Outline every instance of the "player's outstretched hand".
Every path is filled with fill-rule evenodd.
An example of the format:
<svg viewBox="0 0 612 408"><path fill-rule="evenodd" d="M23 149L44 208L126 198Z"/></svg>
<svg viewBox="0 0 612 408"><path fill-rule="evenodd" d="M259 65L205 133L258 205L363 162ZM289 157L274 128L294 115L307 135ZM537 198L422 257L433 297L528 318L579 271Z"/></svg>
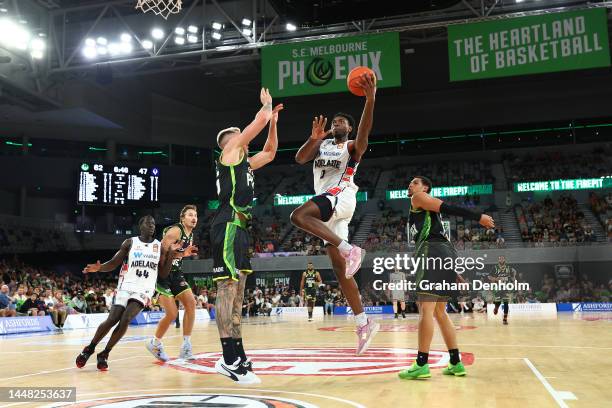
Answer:
<svg viewBox="0 0 612 408"><path fill-rule="evenodd" d="M374 97L376 92L376 83L374 77L369 74L365 73L361 75L361 77L360 84L364 91L367 99L370 99Z"/></svg>
<svg viewBox="0 0 612 408"><path fill-rule="evenodd" d="M282 104L278 104L272 111L272 115L271 122L276 123L278 122L278 115L280 111L284 109L284 105Z"/></svg>
<svg viewBox="0 0 612 408"><path fill-rule="evenodd" d="M315 117L312 123L312 127L311 138L317 140L321 140L325 138L330 132L331 134L331 129L325 132L325 128L327 123L327 118L319 114L319 117Z"/></svg>
<svg viewBox="0 0 612 408"><path fill-rule="evenodd" d="M87 265L83 270L82 272L85 273L94 273L99 271L101 267L101 264L99 259L95 264L87 264Z"/></svg>
<svg viewBox="0 0 612 408"><path fill-rule="evenodd" d="M272 103L272 97L270 94L268 89L266 88L262 88L260 92L260 100L262 104L264 106L268 104L271 105Z"/></svg>
<svg viewBox="0 0 612 408"><path fill-rule="evenodd" d="M495 227L495 224L493 219L491 216L484 214L482 214L479 222L480 224L481 225L488 229L491 229Z"/></svg>

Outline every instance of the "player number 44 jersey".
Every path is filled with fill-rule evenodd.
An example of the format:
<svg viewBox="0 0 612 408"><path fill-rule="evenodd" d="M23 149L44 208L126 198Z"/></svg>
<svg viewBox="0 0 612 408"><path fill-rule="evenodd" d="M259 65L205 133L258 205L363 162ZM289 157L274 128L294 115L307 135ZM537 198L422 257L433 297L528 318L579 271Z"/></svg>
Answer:
<svg viewBox="0 0 612 408"><path fill-rule="evenodd" d="M118 286L118 290L124 290L133 292L144 293L150 297L154 294L158 273L158 265L160 260L161 248L161 244L159 240L155 240L150 243L144 243L137 237L133 237L130 250L127 261L122 267Z"/></svg>
<svg viewBox="0 0 612 408"><path fill-rule="evenodd" d="M315 194L319 195L326 192L335 195L347 188L351 188L357 191L358 187L354 184L353 179L357 169L358 163L351 156L348 150L348 141L343 143L336 143L334 139L325 139L319 147L319 152L313 163L313 170Z"/></svg>

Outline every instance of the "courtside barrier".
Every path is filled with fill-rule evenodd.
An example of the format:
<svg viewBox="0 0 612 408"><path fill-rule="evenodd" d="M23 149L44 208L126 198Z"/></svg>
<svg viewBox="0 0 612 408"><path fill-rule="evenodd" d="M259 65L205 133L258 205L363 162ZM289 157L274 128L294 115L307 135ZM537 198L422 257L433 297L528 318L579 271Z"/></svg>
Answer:
<svg viewBox="0 0 612 408"><path fill-rule="evenodd" d="M612 312L612 303L608 302L583 302L581 303L561 303L557 304L557 310L560 311L583 312Z"/></svg>
<svg viewBox="0 0 612 408"><path fill-rule="evenodd" d="M521 315L537 314L556 315L557 311L556 303L509 303L509 312L511 316L516 314ZM494 304L488 302L487 307L487 314L490 316L494 316ZM503 305L499 307L498 316L503 314Z"/></svg>
<svg viewBox="0 0 612 408"><path fill-rule="evenodd" d="M64 324L64 329L79 329L96 328L104 321L109 317L109 313L98 313L94 314L76 314L68 315Z"/></svg>
<svg viewBox="0 0 612 408"><path fill-rule="evenodd" d="M30 316L26 317L8 317L0 318L0 335L4 335L13 334L35 332L53 331L57 329L50 316L43 316L39 317Z"/></svg>
<svg viewBox="0 0 612 408"><path fill-rule="evenodd" d="M295 316L308 317L308 307L273 307L271 312L271 316ZM322 316L324 315L322 306L318 306L313 308L313 316Z"/></svg>
<svg viewBox="0 0 612 408"><path fill-rule="evenodd" d="M151 312L140 312L134 319L130 324L133 325L156 324L166 313L162 311L153 311ZM195 320L198 321L210 320L211 318L207 310L203 309L196 309ZM184 314L184 310L179 310L179 319L182 321Z"/></svg>
<svg viewBox="0 0 612 408"><path fill-rule="evenodd" d="M394 313L392 305L386 305L382 306L364 306L364 312L369 315L393 314ZM335 306L334 309L334 315L352 315L353 313L351 307L345 306Z"/></svg>

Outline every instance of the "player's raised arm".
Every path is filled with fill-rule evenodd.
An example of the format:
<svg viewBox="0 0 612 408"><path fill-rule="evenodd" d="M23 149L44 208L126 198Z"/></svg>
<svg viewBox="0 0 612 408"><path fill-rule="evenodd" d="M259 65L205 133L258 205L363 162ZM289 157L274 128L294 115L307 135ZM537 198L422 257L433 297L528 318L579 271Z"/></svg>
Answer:
<svg viewBox="0 0 612 408"><path fill-rule="evenodd" d="M279 112L284 108L283 104L279 104L272 110L272 117L269 124L268 136L265 144L263 150L249 159L249 163L252 169L255 170L260 168L273 161L277 152L278 144L277 125Z"/></svg>
<svg viewBox="0 0 612 408"><path fill-rule="evenodd" d="M356 139L351 145L353 146L351 154L355 160L359 161L363 155L367 150L368 146L369 135L371 131L373 123L373 116L375 100L376 88L375 80L371 75L363 74L361 78L361 85L365 92L366 101L359 124Z"/></svg>
<svg viewBox="0 0 612 408"><path fill-rule="evenodd" d="M83 269L82 273L109 272L115 270L123 261L129 253L131 246L131 239L125 239L120 248L110 260L100 264L99 260L94 264L89 264Z"/></svg>
<svg viewBox="0 0 612 408"><path fill-rule="evenodd" d="M431 196L425 192L419 192L412 195L412 206L415 208L419 208L433 212L459 216L476 221L486 228L494 228L495 226L493 218L486 214L463 207L447 203L437 198Z"/></svg>
<svg viewBox="0 0 612 408"><path fill-rule="evenodd" d="M271 119L273 110L272 107L272 97L266 88L262 88L260 94L260 100L262 104L262 108L257 113L253 121L238 135L230 140L224 149L231 149L240 148L243 146L247 145L261 132Z"/></svg>
<svg viewBox="0 0 612 408"><path fill-rule="evenodd" d="M323 140L331 133L331 129L325 131L325 127L327 123L327 119L321 115L319 117L315 117L312 123L312 128L310 137L300 148L297 153L295 159L297 163L304 164L314 159L317 155L319 151L319 148Z"/></svg>

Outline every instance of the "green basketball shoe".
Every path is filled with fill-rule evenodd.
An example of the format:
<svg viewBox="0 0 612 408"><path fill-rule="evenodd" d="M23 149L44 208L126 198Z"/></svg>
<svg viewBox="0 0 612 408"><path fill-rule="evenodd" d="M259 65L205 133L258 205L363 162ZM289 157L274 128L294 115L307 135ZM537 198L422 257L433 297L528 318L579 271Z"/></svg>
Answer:
<svg viewBox="0 0 612 408"><path fill-rule="evenodd" d="M441 372L445 375L464 376L467 374L464 366L461 361L455 365L449 363L447 367Z"/></svg>
<svg viewBox="0 0 612 408"><path fill-rule="evenodd" d="M399 378L404 379L412 379L427 378L431 377L428 363L422 366L417 365L415 361L411 367L398 373Z"/></svg>

